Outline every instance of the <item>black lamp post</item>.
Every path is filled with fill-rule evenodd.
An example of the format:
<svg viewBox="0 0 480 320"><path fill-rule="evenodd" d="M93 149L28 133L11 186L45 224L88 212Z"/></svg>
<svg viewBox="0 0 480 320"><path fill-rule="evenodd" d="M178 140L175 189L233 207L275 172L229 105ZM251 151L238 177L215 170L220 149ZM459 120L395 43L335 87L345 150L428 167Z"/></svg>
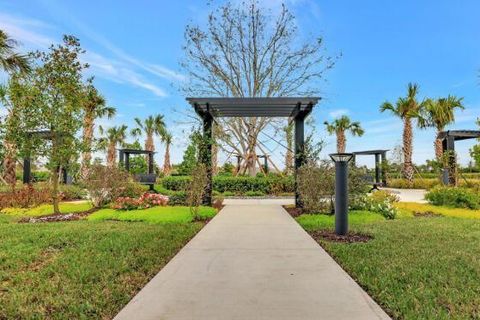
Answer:
<svg viewBox="0 0 480 320"><path fill-rule="evenodd" d="M335 233L338 235L346 235L348 232L348 162L353 158L353 154L349 153L335 153L329 155L331 159L335 162Z"/></svg>

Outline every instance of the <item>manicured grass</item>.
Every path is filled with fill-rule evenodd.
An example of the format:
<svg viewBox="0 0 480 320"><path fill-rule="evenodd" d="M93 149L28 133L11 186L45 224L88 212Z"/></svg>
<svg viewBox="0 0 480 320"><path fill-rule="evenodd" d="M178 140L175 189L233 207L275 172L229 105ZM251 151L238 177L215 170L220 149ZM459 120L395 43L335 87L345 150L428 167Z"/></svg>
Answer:
<svg viewBox="0 0 480 320"><path fill-rule="evenodd" d="M400 202L395 204L395 205L400 211L406 215L411 215L415 212L425 213L426 212L431 212L445 216L452 217L463 218L476 219L480 219L480 210L475 210L459 208L452 208L441 206L436 206L428 204L424 204L404 202Z"/></svg>
<svg viewBox="0 0 480 320"><path fill-rule="evenodd" d="M31 208L5 208L1 210L1 213L8 215L20 217L27 216L32 217L36 217L48 215L53 213L53 205L49 204L45 204L37 207ZM92 205L88 202L64 202L60 204L60 211L63 213L69 213L86 211L92 208Z"/></svg>
<svg viewBox="0 0 480 320"><path fill-rule="evenodd" d="M334 215L316 214L311 215L303 214L295 219L307 230L312 230L330 228L334 227ZM350 211L348 218L350 224L360 224L369 223L377 221L383 221L386 219L379 214L374 213L367 211Z"/></svg>
<svg viewBox="0 0 480 320"><path fill-rule="evenodd" d="M320 240L321 244L358 283L391 315L397 319L472 319L480 317L480 237L480 224L474 220L445 217L423 218L405 218L394 220L367 221L367 214L361 213L356 220L355 214L350 214L351 230L372 235L374 239L366 243L345 244ZM310 231L333 227L333 217L312 217L300 216L296 220Z"/></svg>
<svg viewBox="0 0 480 320"><path fill-rule="evenodd" d="M104 221L108 220L129 221L141 221L154 224L170 222L186 223L192 221L192 216L189 207L179 206L166 206L164 207L157 207L141 210L135 210L125 211L109 209L103 209L94 213L86 218L90 221ZM216 212L215 208L207 207L199 207L199 216L204 219L212 218Z"/></svg>
<svg viewBox="0 0 480 320"><path fill-rule="evenodd" d="M111 319L184 245L204 225L200 223L171 223L163 225L156 225L143 223L78 221L74 222L31 224L3 223L8 221L9 216L0 215L0 319Z"/></svg>

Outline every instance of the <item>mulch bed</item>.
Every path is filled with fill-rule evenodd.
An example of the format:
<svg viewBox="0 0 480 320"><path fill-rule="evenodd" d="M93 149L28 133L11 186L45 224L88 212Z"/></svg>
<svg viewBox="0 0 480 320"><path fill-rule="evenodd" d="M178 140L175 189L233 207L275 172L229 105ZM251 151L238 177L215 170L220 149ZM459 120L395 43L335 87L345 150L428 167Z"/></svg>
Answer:
<svg viewBox="0 0 480 320"><path fill-rule="evenodd" d="M30 217L22 218L18 223L40 223L55 222L72 221L76 221L81 219L89 215L98 210L98 208L93 208L86 211L80 212L60 214L55 214L47 215L39 217Z"/></svg>
<svg viewBox="0 0 480 320"><path fill-rule="evenodd" d="M442 215L437 213L435 213L431 211L426 211L424 212L414 212L413 215L415 217L420 217L431 218L442 217Z"/></svg>
<svg viewBox="0 0 480 320"><path fill-rule="evenodd" d="M294 218L295 218L303 214L303 210L301 208L291 207L293 206L284 205L283 208Z"/></svg>
<svg viewBox="0 0 480 320"><path fill-rule="evenodd" d="M336 235L334 231L326 230L316 230L318 231L309 232L312 237L316 240L323 240L335 242L346 243L358 243L356 242L364 243L370 241L374 237L366 234L351 232L344 236Z"/></svg>

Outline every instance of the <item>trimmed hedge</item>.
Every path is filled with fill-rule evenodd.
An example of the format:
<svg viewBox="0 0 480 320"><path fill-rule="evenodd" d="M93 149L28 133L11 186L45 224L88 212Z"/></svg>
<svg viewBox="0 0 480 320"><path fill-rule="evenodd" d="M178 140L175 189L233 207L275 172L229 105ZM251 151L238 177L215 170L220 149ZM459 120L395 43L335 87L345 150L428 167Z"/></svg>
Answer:
<svg viewBox="0 0 480 320"><path fill-rule="evenodd" d="M251 194L252 192L260 194L278 195L284 193L289 193L294 192L294 179L290 176L284 177L282 176L270 175L266 177L255 177L243 176L239 177L223 176L215 176L213 179L213 190L222 193L232 193L238 195L242 195L247 193ZM190 181L190 176L171 176L162 179L162 187L167 190L172 191L184 191L188 188Z"/></svg>

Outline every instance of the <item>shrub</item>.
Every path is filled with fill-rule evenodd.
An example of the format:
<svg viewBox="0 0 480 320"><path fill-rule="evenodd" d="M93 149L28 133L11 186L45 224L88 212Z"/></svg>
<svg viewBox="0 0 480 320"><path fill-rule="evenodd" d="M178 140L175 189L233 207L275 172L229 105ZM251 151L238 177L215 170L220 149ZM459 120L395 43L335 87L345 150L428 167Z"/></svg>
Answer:
<svg viewBox="0 0 480 320"><path fill-rule="evenodd" d="M395 219L398 213L398 209L392 204L399 201L399 197L388 191L381 190L373 192L371 195L365 195L357 202L350 209L361 210L366 210L381 214L383 216L387 219Z"/></svg>
<svg viewBox="0 0 480 320"><path fill-rule="evenodd" d="M150 193L146 192L138 198L124 197L118 197L112 206L113 209L122 210L127 210L144 209L156 206L166 206L170 199L166 196L159 194Z"/></svg>
<svg viewBox="0 0 480 320"><path fill-rule="evenodd" d="M85 199L87 195L87 191L83 188L77 185L61 185L59 186L60 190L60 195L63 201L64 200L69 201L74 200L78 200Z"/></svg>
<svg viewBox="0 0 480 320"><path fill-rule="evenodd" d="M251 197L258 196L262 196L266 195L262 192L258 191L247 191L245 194L245 196L253 196Z"/></svg>
<svg viewBox="0 0 480 320"><path fill-rule="evenodd" d="M459 208L480 209L480 193L476 191L470 189L458 187L436 187L428 192L425 196L425 199L430 203L434 205L441 205L450 207Z"/></svg>
<svg viewBox="0 0 480 320"><path fill-rule="evenodd" d="M403 179L390 179L388 182L388 187L394 188L407 189L430 189L441 184L440 180L437 178L429 178L427 179L415 179L411 185L408 181L409 180Z"/></svg>
<svg viewBox="0 0 480 320"><path fill-rule="evenodd" d="M48 188L36 189L31 185L26 185L19 189L8 192L0 193L0 208L14 207L17 208L28 208L37 206L41 204L47 203L51 201L51 192Z"/></svg>
<svg viewBox="0 0 480 320"><path fill-rule="evenodd" d="M92 203L94 207L100 207L105 205L121 196L128 189L130 184L135 183L127 172L119 168L115 167L110 168L105 166L96 164L91 166L83 182L89 194Z"/></svg>
<svg viewBox="0 0 480 320"><path fill-rule="evenodd" d="M319 166L311 165L306 165L299 168L297 175L298 189L303 208L306 213L321 213L319 212L327 213L333 211L332 203L332 199L334 192L334 178L333 167L329 164L323 161Z"/></svg>
<svg viewBox="0 0 480 320"><path fill-rule="evenodd" d="M225 191L223 194L224 197L229 197L234 196L234 193L229 191Z"/></svg>

